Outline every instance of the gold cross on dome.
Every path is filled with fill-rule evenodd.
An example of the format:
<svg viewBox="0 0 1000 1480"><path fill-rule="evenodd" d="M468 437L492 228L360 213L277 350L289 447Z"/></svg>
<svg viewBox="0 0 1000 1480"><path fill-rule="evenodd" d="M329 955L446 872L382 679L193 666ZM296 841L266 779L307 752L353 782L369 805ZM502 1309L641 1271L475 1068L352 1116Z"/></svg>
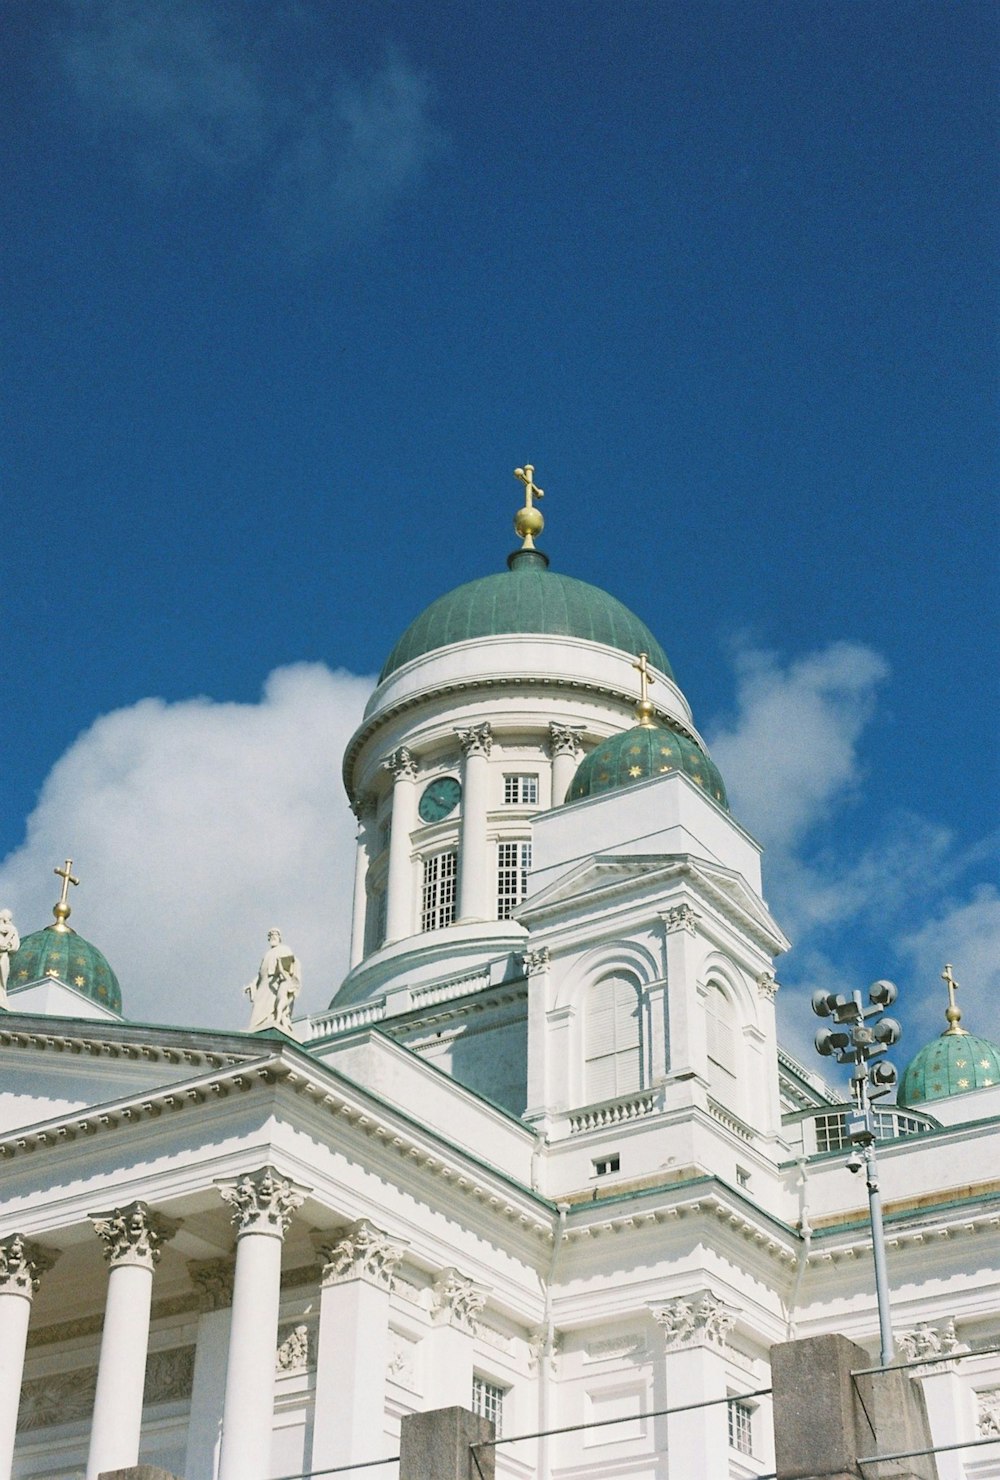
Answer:
<svg viewBox="0 0 1000 1480"><path fill-rule="evenodd" d="M525 504L528 509L532 508L532 499L544 497L543 490L534 483L534 466L526 463L523 468L514 469L514 476L520 480L525 486Z"/></svg>
<svg viewBox="0 0 1000 1480"><path fill-rule="evenodd" d="M64 907L67 903L69 885L79 886L80 880L72 875L72 859L67 859L62 870L55 868L54 873L63 880L59 905Z"/></svg>
<svg viewBox="0 0 1000 1480"><path fill-rule="evenodd" d="M655 678L648 667L648 653L641 652L631 666L639 672L641 689L640 698L641 702L645 704L648 700L648 688L656 682Z"/></svg>
<svg viewBox="0 0 1000 1480"><path fill-rule="evenodd" d="M949 1026L946 1032L952 1034L962 1034L966 1031L959 1027L962 1014L956 1002L955 993L959 985L953 975L952 965L948 962L941 974L941 979L945 981L949 996L949 1006L945 1013Z"/></svg>

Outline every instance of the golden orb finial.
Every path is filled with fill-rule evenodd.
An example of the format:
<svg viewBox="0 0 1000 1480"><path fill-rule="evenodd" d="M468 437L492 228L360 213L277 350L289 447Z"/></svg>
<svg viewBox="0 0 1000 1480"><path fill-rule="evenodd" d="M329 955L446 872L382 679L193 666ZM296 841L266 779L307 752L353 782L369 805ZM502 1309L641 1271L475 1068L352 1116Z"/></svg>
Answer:
<svg viewBox="0 0 1000 1480"><path fill-rule="evenodd" d="M80 880L72 875L72 859L68 858L65 862L63 869L55 868L54 873L62 879L62 887L59 902L52 908L56 923L50 928L62 932L68 932L72 929L66 923L71 913L71 908L68 903L68 890L70 885L79 886Z"/></svg>
<svg viewBox="0 0 1000 1480"><path fill-rule="evenodd" d="M945 1012L945 1015L949 1025L943 1036L954 1035L967 1035L967 1030L959 1026L962 1015L961 1009L956 1005L955 994L958 984L953 975L952 966L949 962L942 971L941 977L945 982L948 990L949 1000L949 1005Z"/></svg>
<svg viewBox="0 0 1000 1480"><path fill-rule="evenodd" d="M655 727L655 708L648 696L648 688L656 681L648 666L648 656L647 652L641 652L631 666L638 671L640 678L640 697L635 706L635 714L641 727Z"/></svg>
<svg viewBox="0 0 1000 1480"><path fill-rule="evenodd" d="M543 498L543 490L534 483L534 466L527 462L523 468L514 469L514 475L525 485L525 504L516 514L514 520L515 531L522 540L522 549L534 549L534 537L540 535L544 527L544 519L540 511L533 506L533 498Z"/></svg>

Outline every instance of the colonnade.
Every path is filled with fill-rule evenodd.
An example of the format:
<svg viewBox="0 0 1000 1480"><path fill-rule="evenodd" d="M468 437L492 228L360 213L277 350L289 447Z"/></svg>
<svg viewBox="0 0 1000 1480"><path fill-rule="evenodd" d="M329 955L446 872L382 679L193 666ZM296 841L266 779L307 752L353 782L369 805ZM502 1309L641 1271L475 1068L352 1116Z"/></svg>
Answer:
<svg viewBox="0 0 1000 1480"><path fill-rule="evenodd" d="M187 1471L193 1475L217 1475L218 1480L264 1480L270 1470L283 1237L308 1190L266 1167L218 1185L236 1227L235 1257L189 1261L188 1270L201 1302L187 1442ZM386 1400L390 1297L394 1274L406 1248L364 1218L332 1235L314 1235L320 1284L314 1424L310 1463L315 1470L377 1458ZM138 1201L91 1218L109 1269L86 1478L138 1464L154 1271L165 1245L181 1225ZM0 1240L0 1480L10 1480L32 1297L59 1254L16 1234ZM475 1321L487 1292L448 1268L434 1285L428 1370L434 1375L430 1406L469 1405L471 1391Z"/></svg>
<svg viewBox="0 0 1000 1480"><path fill-rule="evenodd" d="M494 736L489 720L454 731L461 754L462 799L459 826L459 872L456 923L482 922L497 918L494 891L495 872L488 855L487 815L490 809L489 764ZM385 945L407 938L416 930L416 884L413 870L412 835L418 824L420 762L413 750L403 744L380 763L392 778L391 829L389 843ZM368 900L367 871L376 851L374 844L375 799L367 795L358 799L354 809L359 822L355 871L350 965L354 968L364 957ZM546 759L551 763L551 804L561 805L582 755L581 725L549 723ZM539 750L544 754L540 737Z"/></svg>

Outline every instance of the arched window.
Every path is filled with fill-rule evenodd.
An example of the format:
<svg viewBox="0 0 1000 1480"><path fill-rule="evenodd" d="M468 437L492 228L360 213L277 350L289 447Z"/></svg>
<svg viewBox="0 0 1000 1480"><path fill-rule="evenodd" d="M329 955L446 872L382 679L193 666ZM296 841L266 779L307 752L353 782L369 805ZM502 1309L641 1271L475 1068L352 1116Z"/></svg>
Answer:
<svg viewBox="0 0 1000 1480"><path fill-rule="evenodd" d="M708 986L705 1001L709 1088L714 1097L732 1109L736 1109L738 1060L737 1051L737 1021L733 1002L718 983L712 982Z"/></svg>
<svg viewBox="0 0 1000 1480"><path fill-rule="evenodd" d="M641 1070L640 989L636 977L622 973L602 977L588 987L585 1023L585 1074L587 1099L592 1102L613 1098L641 1088Z"/></svg>

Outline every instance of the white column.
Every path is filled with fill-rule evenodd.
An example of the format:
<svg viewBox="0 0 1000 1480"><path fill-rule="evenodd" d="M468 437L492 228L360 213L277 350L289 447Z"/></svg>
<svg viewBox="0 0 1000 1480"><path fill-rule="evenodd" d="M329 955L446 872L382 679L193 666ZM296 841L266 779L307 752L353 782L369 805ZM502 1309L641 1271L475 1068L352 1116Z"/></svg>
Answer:
<svg viewBox="0 0 1000 1480"><path fill-rule="evenodd" d="M768 969L761 972L756 978L759 1006L759 1021L766 1040L765 1052L769 1063L776 1063L777 1039L775 999L780 986L772 970ZM764 1132L773 1138L781 1135L781 1105L778 1073L770 1072L765 1076L760 1092L765 1114Z"/></svg>
<svg viewBox="0 0 1000 1480"><path fill-rule="evenodd" d="M645 1047L647 1083L654 1086L662 1084L667 1074L667 1017L666 984L661 981L650 985L645 992L647 1011L648 1042Z"/></svg>
<svg viewBox="0 0 1000 1480"><path fill-rule="evenodd" d="M366 1220L359 1220L337 1239L321 1236L316 1239L322 1267L311 1466L315 1471L379 1458L385 1419L389 1303L393 1274L405 1247L392 1241Z"/></svg>
<svg viewBox="0 0 1000 1480"><path fill-rule="evenodd" d="M199 1297L200 1316L197 1330L192 1390L184 1473L210 1480L217 1474L224 1402L226 1362L230 1338L234 1266L232 1258L189 1261L188 1270Z"/></svg>
<svg viewBox="0 0 1000 1480"><path fill-rule="evenodd" d="M0 1480L10 1480L31 1304L42 1275L54 1264L59 1253L47 1250L17 1234L0 1239Z"/></svg>
<svg viewBox="0 0 1000 1480"><path fill-rule="evenodd" d="M668 1032L668 1071L671 1076L707 1076L707 1054L704 1015L697 993L697 972L702 949L697 938L697 925L700 915L685 901L664 912Z"/></svg>
<svg viewBox="0 0 1000 1480"><path fill-rule="evenodd" d="M230 1205L237 1232L237 1246L218 1480L265 1480L270 1472L282 1243L294 1210L302 1204L306 1191L266 1166L231 1183L219 1183L222 1198Z"/></svg>
<svg viewBox="0 0 1000 1480"><path fill-rule="evenodd" d="M434 1286L433 1316L435 1327L432 1338L427 1407L431 1409L458 1406L468 1409L471 1405L474 1341L477 1319L486 1299L486 1291L460 1275L451 1267L441 1272Z"/></svg>
<svg viewBox="0 0 1000 1480"><path fill-rule="evenodd" d="M496 918L495 875L487 849L487 814L489 802L488 778L493 729L487 721L470 728L456 731L464 756L459 868L458 922L491 920Z"/></svg>
<svg viewBox="0 0 1000 1480"><path fill-rule="evenodd" d="M381 764L393 774L393 795L387 890L387 913L386 944L405 938L414 932L413 872L411 854L411 835L417 823L417 761L407 747L400 747Z"/></svg>
<svg viewBox="0 0 1000 1480"><path fill-rule="evenodd" d="M666 1417L666 1455L668 1480L687 1480L695 1473L703 1480L729 1480L728 1414L725 1401L717 1401L708 1406L691 1407L687 1406L727 1398L725 1343L735 1318L711 1292L703 1291L652 1308L652 1313L664 1332L666 1348L664 1392L668 1409L688 1409Z"/></svg>
<svg viewBox="0 0 1000 1480"><path fill-rule="evenodd" d="M582 747L579 736L583 727L550 722L549 726L550 738L549 748L552 759L552 790L551 803L553 807L560 806L565 800L567 791L582 757Z"/></svg>
<svg viewBox="0 0 1000 1480"><path fill-rule="evenodd" d="M105 1471L128 1468L138 1464L154 1268L160 1258L162 1244L177 1230L176 1222L151 1211L144 1203L136 1202L90 1218L103 1244L109 1271L94 1408L86 1473L87 1480L94 1480Z"/></svg>
<svg viewBox="0 0 1000 1480"><path fill-rule="evenodd" d="M527 1088L527 1105L523 1118L541 1129L547 1129L549 1122L549 1092L547 1066L547 1020L550 954L548 946L527 950L522 957L523 969L528 981Z"/></svg>
<svg viewBox="0 0 1000 1480"><path fill-rule="evenodd" d="M364 957L367 916L367 874L372 855L372 833L375 823L374 807L370 798L364 797L359 799L354 808L358 823L355 866L350 961L351 969Z"/></svg>

